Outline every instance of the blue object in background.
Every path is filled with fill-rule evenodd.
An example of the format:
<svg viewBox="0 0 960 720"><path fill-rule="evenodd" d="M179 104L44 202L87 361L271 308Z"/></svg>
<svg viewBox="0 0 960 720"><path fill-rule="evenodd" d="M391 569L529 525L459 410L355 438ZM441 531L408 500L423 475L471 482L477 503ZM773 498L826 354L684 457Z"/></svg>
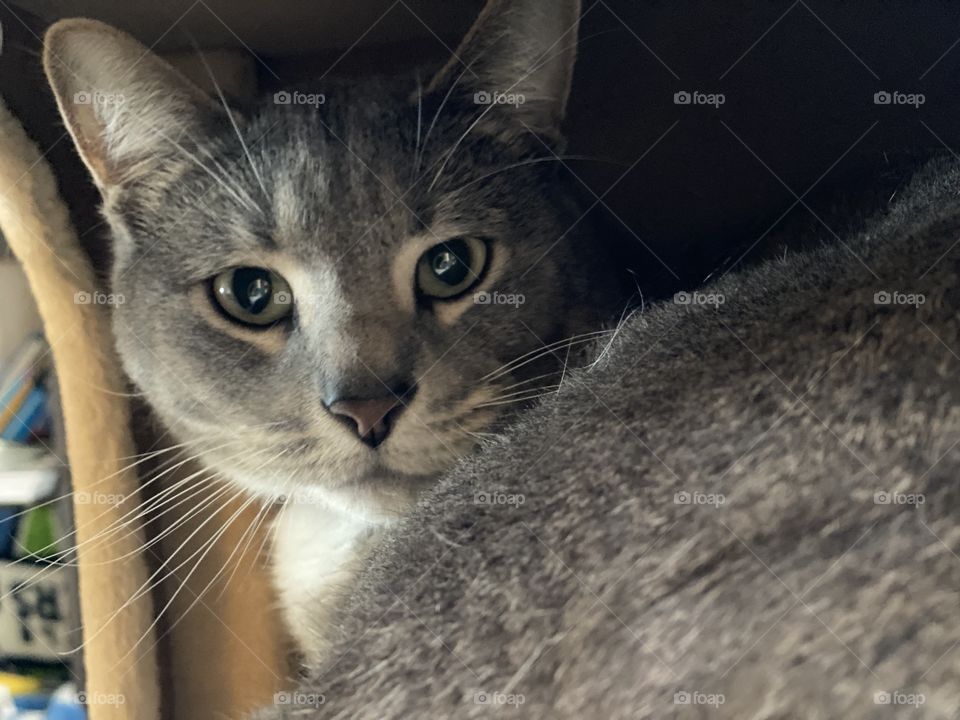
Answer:
<svg viewBox="0 0 960 720"><path fill-rule="evenodd" d="M17 514L20 509L15 507L5 506L0 506L0 559L12 558L12 543L15 535L17 524Z"/></svg>
<svg viewBox="0 0 960 720"><path fill-rule="evenodd" d="M26 442L30 439L33 429L37 428L45 420L46 412L46 392L42 387L38 386L32 389L17 412L0 434L1 439L19 442Z"/></svg>
<svg viewBox="0 0 960 720"><path fill-rule="evenodd" d="M47 711L47 720L86 720L86 713L83 707L79 705L72 705L55 702L51 702Z"/></svg>
<svg viewBox="0 0 960 720"><path fill-rule="evenodd" d="M75 685L71 683L66 683L56 690L50 699L47 711L46 720L86 720L87 716L85 709L79 700Z"/></svg>
<svg viewBox="0 0 960 720"><path fill-rule="evenodd" d="M41 711L47 709L50 701L50 696L39 694L27 694L25 695L14 695L14 704L18 711L24 712L31 711Z"/></svg>

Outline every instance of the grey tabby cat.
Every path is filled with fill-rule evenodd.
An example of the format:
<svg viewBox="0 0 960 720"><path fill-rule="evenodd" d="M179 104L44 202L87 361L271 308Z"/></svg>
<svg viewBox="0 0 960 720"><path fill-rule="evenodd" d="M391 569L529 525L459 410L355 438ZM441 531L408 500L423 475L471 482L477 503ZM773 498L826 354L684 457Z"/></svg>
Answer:
<svg viewBox="0 0 960 720"><path fill-rule="evenodd" d="M246 111L229 110L225 98L212 99L129 36L93 20L61 20L46 33L44 63L64 119L100 190L115 245L111 289L126 300L114 310L114 331L124 367L176 438L229 481L268 500L288 498L275 525L275 578L290 629L308 655L322 651L326 615L366 539L406 511L418 493L504 422L510 411L556 384L567 357L623 302L612 263L595 241L553 153L563 151L559 130L569 89L579 9L578 3L494 2L450 63L424 88L405 82L324 83L324 105L279 104L273 95ZM491 95L520 102L489 102Z"/></svg>
<svg viewBox="0 0 960 720"><path fill-rule="evenodd" d="M936 161L907 188L888 212L848 242L730 276L683 304L669 303L632 316L583 369L566 371L556 392L478 456L468 457L420 501L407 519L385 531L342 608L329 620L329 599L301 597L293 616L312 636L330 635L333 648L311 663L301 689L263 713L263 718L476 718L504 714L530 718L954 718L960 705L960 166ZM132 297L117 321L121 352L132 375L179 433L209 432L215 424L245 428L241 437L258 448L292 448L274 467L301 482L331 477L330 467L362 483L363 443L353 444L326 412L316 381L344 361L331 351L345 342L355 358L377 357L375 339L416 337L420 349L428 330L373 333L383 317L419 316L412 287L421 255L436 245L396 219L364 239L364 251L344 267L326 254L389 200L333 139L333 133L371 150L371 122L384 142L408 152L360 154L401 193L398 177L417 145L397 100L306 116L269 107L240 126L249 152L197 96L171 92L169 71L147 58L159 91L140 111L168 107L175 145L125 134L139 119L125 114L99 125L65 102L69 81L52 73L61 106L106 196L109 216L118 237L117 284ZM445 186L454 198L434 204L451 225L479 216L509 238L501 271L516 284L527 268L551 263L537 291L559 304L570 292L565 263L584 263L583 283L605 276L582 246L565 240L536 262L565 227L543 162L480 178L521 161L526 130L502 121L466 130L478 114L441 114L434 132L458 144L431 193ZM517 322L480 323L421 381L411 406L381 443L389 424L364 436L400 468L393 480L434 476L474 443L445 455L428 439L413 450L414 413L436 412L435 424L505 359L543 348ZM459 53L479 71L480 85L448 68L424 97L443 88L454 101L489 82L494 90L515 83L518 62L542 53L576 16L576 3L494 2ZM263 333L230 323L204 295L222 268L256 265L247 245L257 241L268 259L296 247L296 261L263 264L291 287L295 315ZM56 54L89 73L129 58L129 41L88 25L64 26L50 38ZM524 122L547 137L555 136L567 80L529 91ZM481 316L480 307L433 302L430 323L449 334L431 347L437 355ZM591 328L593 320L525 308L525 321L545 342ZM287 434L253 433L259 422L285 422L282 431L326 433L326 450L285 447ZM223 374L236 389L189 409L191 393L198 394ZM207 460L263 493L259 470ZM368 306L372 272L399 300ZM133 330L184 380L164 383L160 363L138 346ZM266 119L283 123L268 152L252 141L269 128ZM204 218L194 196L217 193L216 217ZM136 256L154 240L159 260L139 269ZM239 207L269 203L268 224ZM443 239L489 233L484 228L438 232ZM509 287L482 272L478 288ZM191 218L189 238L170 216ZM275 228L299 227L299 243ZM314 291L338 303L302 301Z"/></svg>

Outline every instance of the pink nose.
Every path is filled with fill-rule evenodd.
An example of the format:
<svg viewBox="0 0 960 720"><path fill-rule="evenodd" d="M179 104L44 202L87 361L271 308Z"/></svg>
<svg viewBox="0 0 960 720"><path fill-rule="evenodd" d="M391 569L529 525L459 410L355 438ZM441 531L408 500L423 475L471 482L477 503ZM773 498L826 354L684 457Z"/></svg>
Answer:
<svg viewBox="0 0 960 720"><path fill-rule="evenodd" d="M351 399L337 400L328 406L329 411L347 424L353 427L360 440L371 447L377 447L387 438L403 406L400 400L393 395L370 399Z"/></svg>

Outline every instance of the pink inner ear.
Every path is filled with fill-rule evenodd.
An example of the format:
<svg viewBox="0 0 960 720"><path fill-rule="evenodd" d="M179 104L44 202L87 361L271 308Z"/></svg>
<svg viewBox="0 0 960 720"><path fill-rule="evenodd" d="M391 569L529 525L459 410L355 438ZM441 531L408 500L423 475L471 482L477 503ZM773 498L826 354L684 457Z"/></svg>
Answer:
<svg viewBox="0 0 960 720"><path fill-rule="evenodd" d="M72 109L65 111L73 116L72 123L75 136L83 156L95 178L101 184L113 184L118 178L116 173L112 172L109 164L106 160L106 150L103 139L100 135L89 130L98 127L99 120L94 106L73 104Z"/></svg>
<svg viewBox="0 0 960 720"><path fill-rule="evenodd" d="M171 138L176 138L201 115L222 111L216 102L168 63L130 36L103 23L87 19L66 19L56 23L47 30L44 49L44 67L69 130L84 161L101 189L122 182L126 172L135 169L163 143L154 131L161 129ZM98 103L98 91L106 100Z"/></svg>

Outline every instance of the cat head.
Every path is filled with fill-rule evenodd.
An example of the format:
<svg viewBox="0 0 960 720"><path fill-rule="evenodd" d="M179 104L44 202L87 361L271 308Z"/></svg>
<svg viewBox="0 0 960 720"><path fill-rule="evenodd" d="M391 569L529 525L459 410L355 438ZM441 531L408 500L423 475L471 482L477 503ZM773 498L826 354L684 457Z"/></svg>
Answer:
<svg viewBox="0 0 960 720"><path fill-rule="evenodd" d="M592 237L560 170L561 130L575 53L579 2L499 1L491 2L449 63L428 83L372 80L279 92L244 110L203 92L134 39L96 21L71 19L54 24L46 36L44 64L66 124L101 193L114 244L112 278L114 334L125 369L173 433L225 477L263 494L370 487L387 492L434 477L471 449L507 412L553 385L567 348L546 353L544 346L592 330L610 307L613 269Z"/></svg>

